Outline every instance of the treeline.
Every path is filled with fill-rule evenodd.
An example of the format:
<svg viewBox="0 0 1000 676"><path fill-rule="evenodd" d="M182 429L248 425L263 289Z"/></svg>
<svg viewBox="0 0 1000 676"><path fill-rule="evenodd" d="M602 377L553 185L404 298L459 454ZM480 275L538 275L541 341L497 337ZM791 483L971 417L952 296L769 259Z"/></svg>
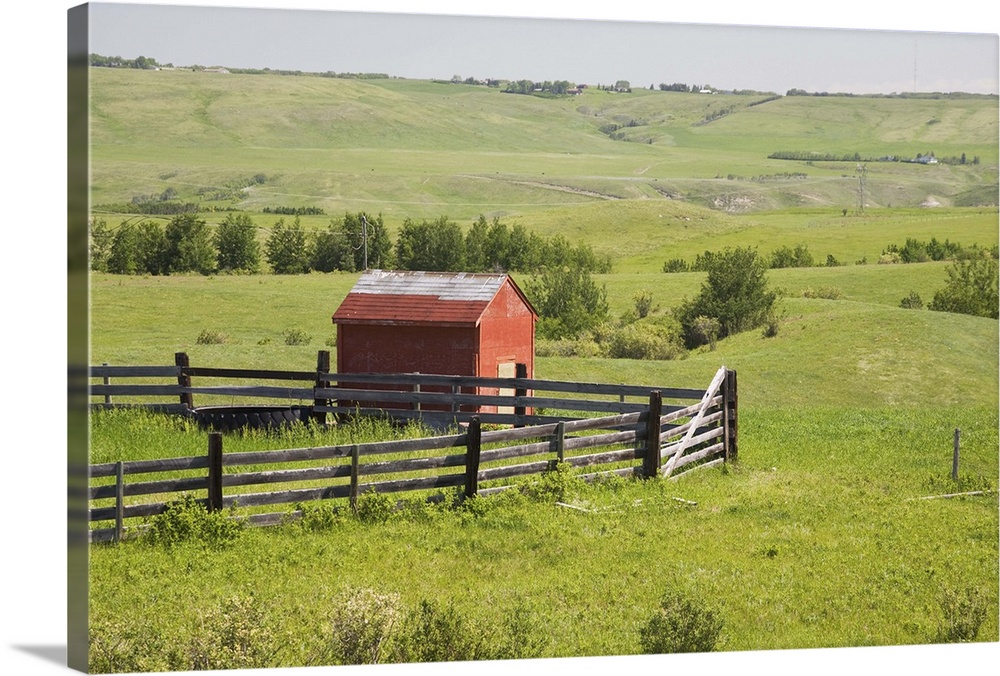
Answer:
<svg viewBox="0 0 1000 676"><path fill-rule="evenodd" d="M464 234L461 225L443 216L434 221L406 219L393 243L380 215L347 214L341 219L332 219L327 229L306 232L297 217L289 224L282 218L275 222L261 242L260 229L246 213L231 213L214 229L194 213L177 214L165 224L150 219L125 221L112 231L105 220L93 221L90 230L90 257L92 270L117 274L144 274L155 275L228 272L254 274L269 270L275 274L302 274L310 272L354 271L369 268L464 272L509 271L535 273L552 268L569 268L583 272L603 273L611 271L611 257L597 255L588 245L573 245L563 236L545 238L519 225L511 227L496 218L490 222L482 215Z"/></svg>
<svg viewBox="0 0 1000 676"><path fill-rule="evenodd" d="M570 94L570 90L576 89L576 84L565 80L537 82L521 79L523 80L509 81L503 89L503 93L524 94L545 94L558 96Z"/></svg>
<svg viewBox="0 0 1000 676"><path fill-rule="evenodd" d="M863 156L858 152L841 154L829 153L820 153L808 151L777 151L768 155L768 159L820 162L896 162L926 164L934 164L938 163L954 165L979 164L981 159L976 155L970 160L964 152L960 156L937 157L933 151L919 153L913 158L905 158L895 155L869 156Z"/></svg>
<svg viewBox="0 0 1000 676"><path fill-rule="evenodd" d="M1000 259L1000 247L995 245L988 249L974 245L967 247L947 239L943 242L939 241L935 236L928 241L923 241L908 237L903 245L891 244L884 248L879 259L879 263L887 264L898 263L915 263L932 261L971 260L986 258Z"/></svg>
<svg viewBox="0 0 1000 676"><path fill-rule="evenodd" d="M89 64L94 67L132 68L133 69L155 69L162 66L154 59L142 56L132 59L126 59L119 56L113 56L109 57L100 55L92 52L89 56ZM164 67L170 67L169 63Z"/></svg>
<svg viewBox="0 0 1000 676"><path fill-rule="evenodd" d="M997 99L997 94L981 94L965 92L915 92L860 94L845 92L811 92L797 88L793 88L786 91L786 96L841 97L864 98L889 98L931 100L980 98L991 99Z"/></svg>

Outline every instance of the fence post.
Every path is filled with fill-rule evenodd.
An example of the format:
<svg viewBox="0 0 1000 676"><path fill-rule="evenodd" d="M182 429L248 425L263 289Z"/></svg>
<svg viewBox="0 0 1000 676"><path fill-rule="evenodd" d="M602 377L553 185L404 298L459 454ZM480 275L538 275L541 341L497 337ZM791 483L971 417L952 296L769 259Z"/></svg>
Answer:
<svg viewBox="0 0 1000 676"><path fill-rule="evenodd" d="M175 354L175 365L181 369L178 375L178 385L182 388L191 388L191 379L186 370L190 365L188 355L182 351ZM189 410L193 409L193 395L189 392L181 392L180 397L180 403Z"/></svg>
<svg viewBox="0 0 1000 676"><path fill-rule="evenodd" d="M515 363L515 378L520 379L527 379L528 375L527 370L527 365L524 363ZM515 406L514 409L515 421L519 417L523 417L526 413L526 407L522 405L520 406ZM527 397L527 388L515 388L515 397ZM515 423L514 427L525 427L523 422L519 424Z"/></svg>
<svg viewBox="0 0 1000 676"><path fill-rule="evenodd" d="M662 399L660 391L656 390L650 393L646 432L647 441L645 455L643 459L643 478L651 478L656 477L659 471L660 459L660 451L661 429L660 419L662 411Z"/></svg>
<svg viewBox="0 0 1000 676"><path fill-rule="evenodd" d="M223 443L221 433L214 432L209 434L208 455L208 509L211 512L223 510L222 469Z"/></svg>
<svg viewBox="0 0 1000 676"><path fill-rule="evenodd" d="M724 434L725 444L725 462L736 460L738 453L738 405L737 374L736 370L727 370L725 379L722 384L723 402L725 430Z"/></svg>
<svg viewBox="0 0 1000 676"><path fill-rule="evenodd" d="M411 389L415 396L411 404L411 409L417 412L421 412L421 405L419 400L419 396L421 392L421 385L419 379L420 373L416 371L413 375L418 377Z"/></svg>
<svg viewBox="0 0 1000 676"><path fill-rule="evenodd" d="M953 451L952 474L952 480L958 481L959 469L960 441L961 429L956 428L954 432Z"/></svg>
<svg viewBox="0 0 1000 676"><path fill-rule="evenodd" d="M359 448L357 444L351 446L351 463L350 490L349 501L352 512L357 513L358 492L359 482Z"/></svg>
<svg viewBox="0 0 1000 676"><path fill-rule="evenodd" d="M555 442L555 449L557 456L557 462L561 464L564 460L565 442L565 421L561 421L557 423L554 440Z"/></svg>
<svg viewBox="0 0 1000 676"><path fill-rule="evenodd" d="M112 403L112 396L109 394L105 394L104 401L105 399L105 405L110 407ZM106 386L110 386L111 382L110 376L106 374L103 378L103 384ZM109 364L105 361L102 366L108 366Z"/></svg>
<svg viewBox="0 0 1000 676"><path fill-rule="evenodd" d="M330 352L325 350L319 350L317 360L317 378L315 384L316 389L326 388L329 387L329 383L321 378L330 373ZM315 408L328 405L329 400L314 397L313 408L311 417L314 422L320 425L326 425L326 412L317 412Z"/></svg>
<svg viewBox="0 0 1000 676"><path fill-rule="evenodd" d="M115 509L115 526L114 541L119 542L123 539L124 527L124 462L118 461L115 466L116 482Z"/></svg>
<svg viewBox="0 0 1000 676"><path fill-rule="evenodd" d="M473 416L469 423L467 431L467 437L465 493L464 494L466 498L470 498L476 495L478 491L478 476L480 460L481 444L481 426L479 416Z"/></svg>

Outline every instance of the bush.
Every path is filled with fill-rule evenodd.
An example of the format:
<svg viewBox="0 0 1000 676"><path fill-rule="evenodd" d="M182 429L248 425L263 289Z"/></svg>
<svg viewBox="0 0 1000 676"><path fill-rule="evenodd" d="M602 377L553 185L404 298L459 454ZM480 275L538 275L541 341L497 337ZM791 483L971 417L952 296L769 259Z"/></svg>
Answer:
<svg viewBox="0 0 1000 676"><path fill-rule="evenodd" d="M527 497L540 502L552 503L565 501L568 495L572 494L576 488L575 484L576 480L572 473L572 466L566 462L552 461L553 463L550 470L543 473L538 481L525 484L522 490Z"/></svg>
<svg viewBox="0 0 1000 676"><path fill-rule="evenodd" d="M601 344L606 356L612 358L655 360L667 360L677 358L682 351L678 336L665 327L653 324L645 323L641 324L631 324L613 330L601 337Z"/></svg>
<svg viewBox="0 0 1000 676"><path fill-rule="evenodd" d="M718 337L721 326L719 320L713 317L701 315L695 318L691 324L690 331L692 336L698 344L709 344L711 350L715 350Z"/></svg>
<svg viewBox="0 0 1000 676"><path fill-rule="evenodd" d="M392 633L400 621L399 594L385 594L369 589L362 589L357 591L344 593L336 599L332 622L331 652L334 660L341 664L378 664L387 652Z"/></svg>
<svg viewBox="0 0 1000 676"><path fill-rule="evenodd" d="M435 601L425 599L420 602L417 611L409 615L404 624L403 634L394 651L394 661L411 662L471 661L483 658L484 637L481 632L456 610L452 604L442 605Z"/></svg>
<svg viewBox="0 0 1000 676"><path fill-rule="evenodd" d="M652 293L647 290L643 290L633 295L633 301L636 315L640 319L647 317L653 309L653 300Z"/></svg>
<svg viewBox="0 0 1000 676"><path fill-rule="evenodd" d="M154 544L170 547L184 542L199 541L209 547L220 548L230 544L240 537L245 527L244 522L235 518L230 518L235 507L235 502L229 514L223 511L209 512L206 506L189 494L185 494L181 499L168 504L164 512L151 518L145 536L148 541Z"/></svg>
<svg viewBox="0 0 1000 676"><path fill-rule="evenodd" d="M223 344L227 342L227 335L221 332L203 329L196 340L197 344L205 345L206 344Z"/></svg>
<svg viewBox="0 0 1000 676"><path fill-rule="evenodd" d="M678 258L674 258L665 262L662 269L664 273L673 273L686 272L690 270L690 267L684 259Z"/></svg>
<svg viewBox="0 0 1000 676"><path fill-rule="evenodd" d="M932 310L958 313L997 319L998 315L998 261L993 258L979 258L957 261L946 268L948 279L945 287L937 292L928 307Z"/></svg>
<svg viewBox="0 0 1000 676"><path fill-rule="evenodd" d="M271 631L266 622L260 604L251 596L234 596L227 599L217 608L207 613L194 635L188 648L189 662L185 667L192 670L237 669L250 669L270 666L270 662L275 650Z"/></svg>
<svg viewBox="0 0 1000 676"><path fill-rule="evenodd" d="M976 640L981 625L985 621L990 604L984 593L977 589L968 587L960 590L948 588L941 593L940 603L943 615L934 641L942 643L969 642Z"/></svg>
<svg viewBox="0 0 1000 676"><path fill-rule="evenodd" d="M900 302L900 307L906 309L923 309L923 302L920 296L915 291L911 291L909 295L903 298Z"/></svg>
<svg viewBox="0 0 1000 676"><path fill-rule="evenodd" d="M702 603L679 592L667 592L662 599L659 609L640 630L640 645L643 653L651 654L698 652L709 652L714 650L724 621L712 610L706 608Z"/></svg>
<svg viewBox="0 0 1000 676"><path fill-rule="evenodd" d="M546 270L539 277L529 280L524 291L538 312L537 336L544 339L555 339L578 338L607 318L609 313L605 289L596 285L589 272L577 267L560 267Z"/></svg>
<svg viewBox="0 0 1000 676"><path fill-rule="evenodd" d="M312 338L304 331L300 329L287 329L283 331L284 341L285 345L293 346L308 345Z"/></svg>
<svg viewBox="0 0 1000 676"><path fill-rule="evenodd" d="M388 494L378 492L373 488L358 496L355 511L356 515L361 522L368 524L384 523L392 517L395 511L395 500Z"/></svg>
<svg viewBox="0 0 1000 676"><path fill-rule="evenodd" d="M698 296L691 301L686 301L674 311L682 327L685 343L690 349L706 343L704 334L697 331L695 324L699 317L713 318L719 322L718 339L761 326L771 314L777 295L768 289L766 277L767 266L753 248L727 248L722 252L706 252L704 256L698 256L708 273Z"/></svg>
<svg viewBox="0 0 1000 676"><path fill-rule="evenodd" d="M840 298L842 294L841 290L837 287L821 287L817 289L812 289L811 287L803 290L802 296L806 298L836 300Z"/></svg>

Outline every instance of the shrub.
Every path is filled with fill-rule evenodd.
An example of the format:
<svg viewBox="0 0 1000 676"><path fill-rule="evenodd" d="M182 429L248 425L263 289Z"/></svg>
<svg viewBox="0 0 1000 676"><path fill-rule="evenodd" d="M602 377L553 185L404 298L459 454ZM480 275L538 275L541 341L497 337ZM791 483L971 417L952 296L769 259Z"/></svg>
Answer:
<svg viewBox="0 0 1000 676"><path fill-rule="evenodd" d="M418 609L406 618L401 638L394 651L394 659L404 662L427 662L468 661L483 659L483 646L484 640L481 632L456 610L452 604L442 605L435 601L425 599L420 602Z"/></svg>
<svg viewBox="0 0 1000 676"><path fill-rule="evenodd" d="M923 309L923 302L920 296L915 291L911 291L908 296L904 297L900 302L900 307L906 309Z"/></svg>
<svg viewBox="0 0 1000 676"><path fill-rule="evenodd" d="M948 279L945 287L936 292L928 307L932 310L958 313L998 319L998 261L993 258L978 258L957 261L946 268Z"/></svg>
<svg viewBox="0 0 1000 676"><path fill-rule="evenodd" d="M643 290L633 295L633 301L636 314L639 319L646 318L653 309L653 300L652 293L647 290Z"/></svg>
<svg viewBox="0 0 1000 676"><path fill-rule="evenodd" d="M699 601L679 592L668 592L662 598L659 609L640 630L640 643L643 654L699 652L709 652L714 650L724 622L714 611L707 608Z"/></svg>
<svg viewBox="0 0 1000 676"><path fill-rule="evenodd" d="M221 332L205 329L203 329L196 340L196 344L223 344L227 342L227 335Z"/></svg>
<svg viewBox="0 0 1000 676"><path fill-rule="evenodd" d="M684 259L678 258L674 258L665 262L662 269L664 273L673 273L686 272L690 270L690 266Z"/></svg>
<svg viewBox="0 0 1000 676"><path fill-rule="evenodd" d="M233 596L223 601L220 607L214 609L205 615L188 648L189 662L186 667L192 670L237 669L247 669L267 667L275 651L272 634L259 603L251 596Z"/></svg>
<svg viewBox="0 0 1000 676"><path fill-rule="evenodd" d="M940 603L943 614L943 618L939 625L935 641L943 643L964 642L975 641L981 625L985 621L990 604L984 593L977 589L967 587L959 590L947 588L941 594Z"/></svg>
<svg viewBox="0 0 1000 676"><path fill-rule="evenodd" d="M259 271L261 257L260 246L256 236L256 227L249 215L245 214L238 215L229 213L216 230L214 240L215 246L218 252L218 266L220 270L242 271L252 273Z"/></svg>
<svg viewBox="0 0 1000 676"><path fill-rule="evenodd" d="M380 662L387 650L392 633L400 621L399 594L387 594L368 589L363 589L353 592L347 592L336 598L332 621L331 654L339 664L375 664Z"/></svg>
<svg viewBox="0 0 1000 676"><path fill-rule="evenodd" d="M574 492L576 480L572 473L572 467L569 463L553 461L550 471L543 472L538 481L525 484L522 490L526 496L536 501L553 503L563 501Z"/></svg>
<svg viewBox="0 0 1000 676"><path fill-rule="evenodd" d="M297 503L294 508L302 514L296 524L299 528L309 531L320 531L332 529L344 523L345 517L342 507L319 502L310 502L306 503Z"/></svg>
<svg viewBox="0 0 1000 676"><path fill-rule="evenodd" d="M287 329L283 331L284 341L285 345L293 346L308 345L311 341L311 337L304 330L295 328L297 329Z"/></svg>
<svg viewBox="0 0 1000 676"><path fill-rule="evenodd" d="M627 325L611 331L600 339L606 355L611 358L658 360L674 359L683 351L679 343L679 338L666 327L645 323Z"/></svg>
<svg viewBox="0 0 1000 676"><path fill-rule="evenodd" d="M698 344L709 344L711 351L715 349L717 340L721 326L719 320L713 317L701 315L695 318L691 324L690 333Z"/></svg>
<svg viewBox="0 0 1000 676"><path fill-rule="evenodd" d="M695 321L702 316L716 319L719 323L719 338L755 328L763 324L771 313L777 295L768 289L766 277L767 266L753 248L726 248L723 252L708 252L700 258L705 266L708 274L697 297L680 305L675 312L683 330L685 344L692 348L704 344L704 336L696 332Z"/></svg>
<svg viewBox="0 0 1000 676"><path fill-rule="evenodd" d="M821 287L817 289L812 289L811 287L803 290L803 297L808 298L814 298L836 300L840 298L842 294L841 290L837 287Z"/></svg>
<svg viewBox="0 0 1000 676"><path fill-rule="evenodd" d="M218 548L231 544L241 535L245 527L244 521L230 517L235 507L235 502L229 515L223 511L209 512L206 506L189 494L185 494L181 499L168 504L164 512L151 518L145 536L148 541L154 544L170 547L184 542L199 541L209 547Z"/></svg>
<svg viewBox="0 0 1000 676"><path fill-rule="evenodd" d="M378 492L373 488L358 496L355 511L356 515L361 522L368 524L384 523L392 517L395 511L395 500L388 494Z"/></svg>

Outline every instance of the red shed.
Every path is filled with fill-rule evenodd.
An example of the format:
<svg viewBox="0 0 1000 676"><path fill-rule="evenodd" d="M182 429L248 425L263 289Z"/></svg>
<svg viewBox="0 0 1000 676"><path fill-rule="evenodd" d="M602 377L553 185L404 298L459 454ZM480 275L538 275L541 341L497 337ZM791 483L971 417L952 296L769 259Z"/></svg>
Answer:
<svg viewBox="0 0 1000 676"><path fill-rule="evenodd" d="M445 273L431 272L395 272L374 270L364 273L333 315L333 322L337 327L337 372L342 373L415 373L493 377L514 377L516 363L526 364L528 378L533 377L536 312L512 278L506 274Z"/></svg>

